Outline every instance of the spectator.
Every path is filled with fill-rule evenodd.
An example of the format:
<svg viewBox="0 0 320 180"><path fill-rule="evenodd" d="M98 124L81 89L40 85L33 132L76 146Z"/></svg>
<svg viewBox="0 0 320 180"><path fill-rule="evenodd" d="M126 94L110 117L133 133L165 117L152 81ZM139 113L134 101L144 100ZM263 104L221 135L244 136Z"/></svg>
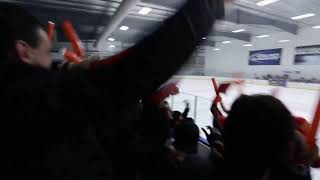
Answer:
<svg viewBox="0 0 320 180"><path fill-rule="evenodd" d="M192 154L197 153L197 147L199 136L199 130L196 124L195 124L191 121L184 121L184 122L177 126L175 130L175 140L174 145L176 149L180 151L188 154L188 153Z"/></svg>
<svg viewBox="0 0 320 180"><path fill-rule="evenodd" d="M198 148L199 130L198 126L191 121L184 121L176 127L175 132L175 139L174 146L176 150L175 154L176 164L176 170L175 179L194 180L194 179L203 180L212 179L214 176L213 167L210 162L208 158L204 158L198 155Z"/></svg>
<svg viewBox="0 0 320 180"><path fill-rule="evenodd" d="M170 178L170 171L172 168L172 166L170 158L169 149L166 145L166 141L167 141L169 137L170 127L170 120L167 113L167 108L160 105L156 105L145 103L143 109L142 118L140 124L138 124L138 132L141 138L142 142L141 147L136 148L141 149L140 158L136 164L139 164L141 167L141 175L142 179L155 179L164 180Z"/></svg>
<svg viewBox="0 0 320 180"><path fill-rule="evenodd" d="M188 101L184 101L186 105L184 112L182 113L179 111L173 111L172 115L173 113L173 116L172 127L175 128L175 126L179 124L184 120L188 119L188 115L190 110L190 105Z"/></svg>
<svg viewBox="0 0 320 180"><path fill-rule="evenodd" d="M120 126L115 118L124 108L133 104L140 99L148 96L178 70L202 39L211 30L214 20L223 16L223 0L205 0L197 1L189 0L176 15L163 22L161 27L151 35L133 47L119 55L112 58L112 65L108 59L92 63L89 69L80 69L63 72L57 72L49 71L51 62L50 57L50 44L45 31L38 21L26 11L14 5L0 2L0 60L0 81L3 86L0 91L1 101L5 105L1 110L0 116L1 122L0 134L2 145L1 163L5 166L1 179L19 179L23 178L44 179L114 179L112 162L117 160L112 157L112 152L117 151L118 140L126 141L128 136L119 131ZM97 139L97 134L100 141L108 142L103 150ZM173 41L169 44L165 43L169 39Z"/></svg>
<svg viewBox="0 0 320 180"><path fill-rule="evenodd" d="M232 107L224 127L224 156L225 160L224 164L223 179L229 180L238 179L255 180L269 177L270 173L273 168L277 168L281 164L287 164L288 162L287 152L289 147L289 143L293 140L294 132L293 118L291 114L281 102L272 96L263 95L247 96L244 95L235 101Z"/></svg>

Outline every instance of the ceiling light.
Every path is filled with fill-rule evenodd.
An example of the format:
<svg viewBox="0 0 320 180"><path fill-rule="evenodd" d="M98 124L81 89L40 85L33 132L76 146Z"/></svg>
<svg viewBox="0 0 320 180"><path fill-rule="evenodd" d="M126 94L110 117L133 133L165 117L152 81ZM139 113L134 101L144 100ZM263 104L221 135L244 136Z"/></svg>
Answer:
<svg viewBox="0 0 320 180"><path fill-rule="evenodd" d="M254 45L250 44L246 44L242 46L248 47L252 47Z"/></svg>
<svg viewBox="0 0 320 180"><path fill-rule="evenodd" d="M221 43L226 44L230 44L232 42L230 41L224 41Z"/></svg>
<svg viewBox="0 0 320 180"><path fill-rule="evenodd" d="M312 28L316 29L320 29L320 25L318 26L313 26Z"/></svg>
<svg viewBox="0 0 320 180"><path fill-rule="evenodd" d="M140 14L144 15L149 14L152 10L152 9L148 7L144 7L142 8L137 12Z"/></svg>
<svg viewBox="0 0 320 180"><path fill-rule="evenodd" d="M297 20L306 18L315 16L315 14L311 13L307 13L309 14L305 14L297 16L290 18L293 20Z"/></svg>
<svg viewBox="0 0 320 180"><path fill-rule="evenodd" d="M290 42L290 40L279 40L280 43Z"/></svg>
<svg viewBox="0 0 320 180"><path fill-rule="evenodd" d="M201 39L206 40L206 37L204 37Z"/></svg>
<svg viewBox="0 0 320 180"><path fill-rule="evenodd" d="M107 40L112 42L116 40L113 38L107 38L109 39Z"/></svg>
<svg viewBox="0 0 320 180"><path fill-rule="evenodd" d="M220 51L222 49L216 48L212 49L215 51Z"/></svg>
<svg viewBox="0 0 320 180"><path fill-rule="evenodd" d="M113 45L108 46L111 48L115 48L117 46Z"/></svg>
<svg viewBox="0 0 320 180"><path fill-rule="evenodd" d="M240 30L235 30L231 32L236 33L244 32L246 30L244 29L238 29Z"/></svg>
<svg viewBox="0 0 320 180"><path fill-rule="evenodd" d="M127 26L122 26L121 25L120 30L125 31L126 31L130 28Z"/></svg>
<svg viewBox="0 0 320 180"><path fill-rule="evenodd" d="M271 36L269 35L260 35L255 37L259 38L265 38Z"/></svg>
<svg viewBox="0 0 320 180"><path fill-rule="evenodd" d="M269 4L275 3L276 2L280 0L264 0L262 1L261 1L257 3L255 3L259 6L265 6Z"/></svg>

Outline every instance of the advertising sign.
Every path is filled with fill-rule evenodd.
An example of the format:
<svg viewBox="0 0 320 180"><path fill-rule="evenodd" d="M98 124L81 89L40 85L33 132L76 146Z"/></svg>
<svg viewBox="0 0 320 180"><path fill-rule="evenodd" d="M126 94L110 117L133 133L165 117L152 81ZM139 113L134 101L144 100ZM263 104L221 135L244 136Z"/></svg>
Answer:
<svg viewBox="0 0 320 180"><path fill-rule="evenodd" d="M249 61L249 65L280 65L281 61L282 49L270 49L268 50L250 51Z"/></svg>
<svg viewBox="0 0 320 180"><path fill-rule="evenodd" d="M320 45L313 45L311 46L307 46L297 47L296 49L296 53L294 63L296 65L320 65Z"/></svg>

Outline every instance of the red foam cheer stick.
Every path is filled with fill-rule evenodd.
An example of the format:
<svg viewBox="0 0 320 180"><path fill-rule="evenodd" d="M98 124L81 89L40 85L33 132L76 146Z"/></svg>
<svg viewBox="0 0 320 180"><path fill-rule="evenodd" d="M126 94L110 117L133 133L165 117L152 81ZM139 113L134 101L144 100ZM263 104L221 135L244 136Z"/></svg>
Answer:
<svg viewBox="0 0 320 180"><path fill-rule="evenodd" d="M67 50L64 52L64 58L68 61L72 63L80 63L82 60L77 54L71 51Z"/></svg>
<svg viewBox="0 0 320 180"><path fill-rule="evenodd" d="M48 30L47 28L48 38L51 43L53 40L55 25L56 24L50 21L48 21Z"/></svg>
<svg viewBox="0 0 320 180"><path fill-rule="evenodd" d="M218 92L221 93L225 93L229 87L230 87L231 83L224 83L220 84L220 85L218 89Z"/></svg>
<svg viewBox="0 0 320 180"><path fill-rule="evenodd" d="M320 120L320 100L319 100L316 111L311 127L310 131L307 138L309 146L312 148L315 147L316 143L316 136L318 131Z"/></svg>
<svg viewBox="0 0 320 180"><path fill-rule="evenodd" d="M215 91L217 96L219 95L219 92L217 83L215 79L216 78L212 78L212 81L214 88Z"/></svg>
<svg viewBox="0 0 320 180"><path fill-rule="evenodd" d="M70 21L64 21L62 25L62 27L66 36L71 43L74 51L80 58L81 56L81 58L86 56L86 53L84 47L75 30L73 26Z"/></svg>
<svg viewBox="0 0 320 180"><path fill-rule="evenodd" d="M221 84L218 88L218 86L216 82L215 78L212 78L212 82L214 87L215 93L216 91L216 96L213 102L214 107L215 106L219 103L220 103L223 110L223 111L227 112L227 111L225 107L222 102L222 98L220 96L220 92L225 93L225 92L230 85L230 82L228 85L227 83ZM216 112L217 110L220 115L221 113L221 118L217 118L220 119L224 119L224 116L223 118L222 114L219 109L216 109ZM223 123L222 121L221 123Z"/></svg>
<svg viewBox="0 0 320 180"><path fill-rule="evenodd" d="M177 83L179 82L174 82L176 83L171 83L166 85L162 87L157 91L150 97L149 101L154 104L160 104L161 102L162 101L171 95L175 95L179 93L179 88L177 87Z"/></svg>
<svg viewBox="0 0 320 180"><path fill-rule="evenodd" d="M220 98L220 93L225 93L228 88L230 87L231 83L223 83L219 85L219 88L216 82L215 78L212 78L212 82L214 87L214 89L216 93L216 97L214 101L215 102L217 103L222 101L221 96Z"/></svg>

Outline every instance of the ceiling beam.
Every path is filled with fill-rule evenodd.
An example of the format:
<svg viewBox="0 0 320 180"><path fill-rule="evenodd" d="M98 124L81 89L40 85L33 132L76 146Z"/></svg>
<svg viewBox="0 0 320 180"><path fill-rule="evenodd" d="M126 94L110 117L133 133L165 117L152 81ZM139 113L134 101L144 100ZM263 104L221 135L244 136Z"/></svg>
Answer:
<svg viewBox="0 0 320 180"><path fill-rule="evenodd" d="M296 35L297 34L299 29L298 25L297 25L293 23L289 23L284 21L273 19L259 15L255 13L248 12L244 10L240 9L228 9L229 12L226 12L227 16L226 15L225 20L239 24L244 24L266 25L270 25L276 27L285 31Z"/></svg>
<svg viewBox="0 0 320 180"><path fill-rule="evenodd" d="M99 44L106 40L106 39L120 24L127 16L130 12L131 9L136 6L139 1L140 0L125 0L127 1L123 1L120 6L115 13L111 19L106 22L106 26L102 33L97 37L96 42L94 45L95 47L99 47Z"/></svg>
<svg viewBox="0 0 320 180"><path fill-rule="evenodd" d="M216 31L212 33L208 36L220 36L227 37L243 41L250 42L251 42L252 35L249 33L241 33L243 32L239 33L225 32L221 31Z"/></svg>
<svg viewBox="0 0 320 180"><path fill-rule="evenodd" d="M215 41L206 40L202 42L201 45L202 46L206 46L215 47L216 44Z"/></svg>

